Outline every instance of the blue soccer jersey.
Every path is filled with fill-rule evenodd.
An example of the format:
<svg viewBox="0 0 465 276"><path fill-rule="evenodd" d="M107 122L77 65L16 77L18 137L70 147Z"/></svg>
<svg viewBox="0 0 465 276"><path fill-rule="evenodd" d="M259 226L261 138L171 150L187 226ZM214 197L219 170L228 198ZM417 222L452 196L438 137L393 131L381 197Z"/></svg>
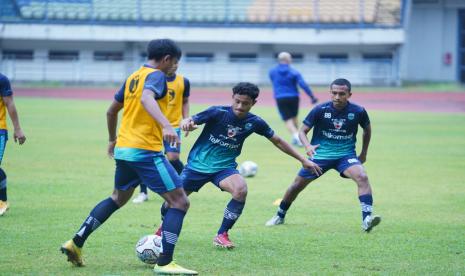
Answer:
<svg viewBox="0 0 465 276"><path fill-rule="evenodd" d="M249 113L245 118L239 119L233 112L231 106L213 106L204 111L193 116L192 118L197 125L205 124L203 131L195 143L189 154L187 167L193 170L204 173L214 173L225 169L238 167L235 158L240 155L243 144L246 138L253 133L256 133L270 139L275 133L264 120L253 114Z"/></svg>
<svg viewBox="0 0 465 276"><path fill-rule="evenodd" d="M326 102L314 107L303 122L307 126L313 129L313 135L311 141L312 145L321 144L316 150L316 154L313 159L337 159L346 156L355 154L356 137L359 124L363 129L370 125L370 121L367 113L364 108L355 104L349 102L341 111L334 108L332 102Z"/></svg>

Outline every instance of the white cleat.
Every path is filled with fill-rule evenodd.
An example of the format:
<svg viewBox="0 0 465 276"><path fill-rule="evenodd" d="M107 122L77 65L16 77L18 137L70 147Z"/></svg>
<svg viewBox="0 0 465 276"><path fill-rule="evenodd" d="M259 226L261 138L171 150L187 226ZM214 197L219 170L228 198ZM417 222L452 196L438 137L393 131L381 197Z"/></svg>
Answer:
<svg viewBox="0 0 465 276"><path fill-rule="evenodd" d="M282 218L277 215L273 216L269 221L267 221L265 225L268 226L273 226L277 225L284 224L284 218Z"/></svg>
<svg viewBox="0 0 465 276"><path fill-rule="evenodd" d="M139 195L135 198L134 198L132 202L138 204L148 200L148 195L144 193L139 193Z"/></svg>
<svg viewBox="0 0 465 276"><path fill-rule="evenodd" d="M381 222L381 217L376 215L373 216L369 215L363 220L362 225L362 229L366 232L368 233L376 226Z"/></svg>

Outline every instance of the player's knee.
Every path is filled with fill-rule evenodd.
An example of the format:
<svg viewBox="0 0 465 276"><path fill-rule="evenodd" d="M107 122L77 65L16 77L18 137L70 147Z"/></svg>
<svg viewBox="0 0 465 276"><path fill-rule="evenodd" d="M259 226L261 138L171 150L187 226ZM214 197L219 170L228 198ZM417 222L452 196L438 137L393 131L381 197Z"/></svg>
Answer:
<svg viewBox="0 0 465 276"><path fill-rule="evenodd" d="M368 177L366 173L361 173L356 176L355 175L355 180L359 185L360 186L364 186L368 185Z"/></svg>
<svg viewBox="0 0 465 276"><path fill-rule="evenodd" d="M239 185L235 187L232 194L233 198L240 201L245 201L245 200L247 196L247 186L245 185Z"/></svg>
<svg viewBox="0 0 465 276"><path fill-rule="evenodd" d="M188 210L190 206L190 202L187 196L183 195L185 196L180 196L173 200L173 201L170 205L171 208L174 208L179 209L185 211L187 211Z"/></svg>

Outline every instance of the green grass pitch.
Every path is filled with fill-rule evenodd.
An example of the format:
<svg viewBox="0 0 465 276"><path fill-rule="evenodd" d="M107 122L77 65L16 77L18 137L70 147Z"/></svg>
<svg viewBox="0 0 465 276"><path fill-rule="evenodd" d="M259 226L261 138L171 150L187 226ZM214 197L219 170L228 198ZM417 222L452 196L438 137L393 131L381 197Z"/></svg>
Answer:
<svg viewBox="0 0 465 276"><path fill-rule="evenodd" d="M305 190L290 209L285 225L268 229L263 225L276 211L273 201L281 197L299 169L299 163L282 153L263 137L254 135L247 140L239 161L252 160L260 165L256 178L247 179L249 190L245 211L229 235L238 247L230 252L213 248L212 241L221 221L224 208L230 197L209 184L197 194L191 195L191 208L186 217L175 255L178 263L206 275L293 275L324 274L459 275L465 273L465 114L401 113L376 112L368 110L372 121L373 135L366 166L374 190L375 212L383 217L381 225L368 235L361 231L360 209L355 184L341 178L333 170ZM151 192L148 203L137 205L130 202L115 214L89 238L84 249L86 268L72 268L59 251L60 244L72 237L84 219L97 202L109 196L113 186L114 162L106 157L107 136L105 115L109 102L22 98L17 98L16 102L27 139L26 144L20 147L14 144L11 132L2 166L8 175L10 211L0 219L0 275L152 275L152 267L142 263L135 257L134 246L140 237L153 231L159 221L160 198ZM288 135L274 108L256 107L253 112L263 117L279 135L288 139ZM183 161L200 131L183 140ZM194 105L191 112L198 112L207 106ZM301 120L307 111L301 110Z"/></svg>

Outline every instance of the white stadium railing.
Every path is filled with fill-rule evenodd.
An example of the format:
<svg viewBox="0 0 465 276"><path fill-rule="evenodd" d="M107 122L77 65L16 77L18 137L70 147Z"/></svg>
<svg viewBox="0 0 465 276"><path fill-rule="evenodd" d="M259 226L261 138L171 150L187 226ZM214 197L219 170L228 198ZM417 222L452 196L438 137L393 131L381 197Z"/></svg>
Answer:
<svg viewBox="0 0 465 276"><path fill-rule="evenodd" d="M71 83L120 83L133 71L143 64L143 60L126 59L121 61L99 61L83 59L67 61L51 61L45 58L36 58L32 60L0 59L0 71L14 81L29 82L46 82L50 81ZM350 79L352 83L362 85L397 85L399 80L397 64L393 60L371 61L357 60L359 61L331 62L323 62L311 61L292 64L302 74L306 81L312 84L326 84L338 77L344 77ZM241 81L248 81L260 84L269 84L268 70L275 65L275 59L260 59L254 62L234 62L224 61L202 62L190 62L182 61L178 71L190 79L193 84L206 85L221 85L235 83Z"/></svg>

